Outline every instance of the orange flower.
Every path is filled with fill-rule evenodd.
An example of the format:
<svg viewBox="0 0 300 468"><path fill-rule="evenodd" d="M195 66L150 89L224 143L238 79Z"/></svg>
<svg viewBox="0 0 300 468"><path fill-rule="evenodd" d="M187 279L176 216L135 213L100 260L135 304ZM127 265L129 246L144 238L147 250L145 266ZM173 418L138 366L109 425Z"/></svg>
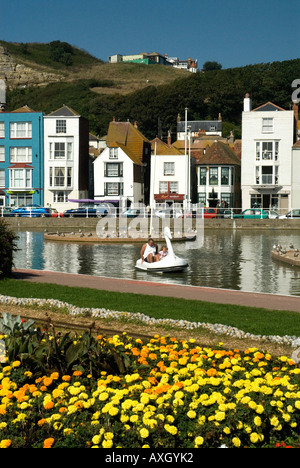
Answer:
<svg viewBox="0 0 300 468"><path fill-rule="evenodd" d="M47 410L49 410L53 408L54 406L54 405L53 401L46 401L44 404L44 408Z"/></svg>
<svg viewBox="0 0 300 468"><path fill-rule="evenodd" d="M75 376L81 376L82 374L82 372L78 370L76 371L74 371L73 374Z"/></svg>
<svg viewBox="0 0 300 468"><path fill-rule="evenodd" d="M43 383L44 381L44 385L47 387L51 385L53 381L52 378L48 377L45 377Z"/></svg>
<svg viewBox="0 0 300 468"><path fill-rule="evenodd" d="M48 438L44 440L44 447L42 448L51 448L54 443L54 438Z"/></svg>
<svg viewBox="0 0 300 468"><path fill-rule="evenodd" d="M46 423L46 419L44 418L42 419L40 419L37 424L41 427L42 426Z"/></svg>
<svg viewBox="0 0 300 468"><path fill-rule="evenodd" d="M62 378L63 381L70 381L71 379L72 378L68 375L64 375Z"/></svg>

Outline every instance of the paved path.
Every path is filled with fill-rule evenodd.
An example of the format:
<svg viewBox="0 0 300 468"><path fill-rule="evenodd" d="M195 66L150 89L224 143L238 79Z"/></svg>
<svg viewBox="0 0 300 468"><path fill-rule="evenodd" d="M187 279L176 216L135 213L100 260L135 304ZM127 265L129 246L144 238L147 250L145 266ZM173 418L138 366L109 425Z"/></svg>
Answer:
<svg viewBox="0 0 300 468"><path fill-rule="evenodd" d="M61 285L79 287L84 287L102 290L131 293L160 296L165 296L196 300L218 303L257 307L274 310L284 310L300 312L300 297L257 293L249 293L240 291L215 288L192 286L184 286L180 285L146 281L141 281L93 276L73 274L34 270L26 270L16 269L14 272L16 277L23 280L39 283L53 283Z"/></svg>

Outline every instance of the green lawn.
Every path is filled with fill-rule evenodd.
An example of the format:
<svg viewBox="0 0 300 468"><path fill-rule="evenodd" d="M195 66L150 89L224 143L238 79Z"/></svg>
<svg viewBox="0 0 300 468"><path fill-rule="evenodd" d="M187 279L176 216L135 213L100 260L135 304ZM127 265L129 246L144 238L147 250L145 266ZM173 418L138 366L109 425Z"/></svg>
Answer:
<svg viewBox="0 0 300 468"><path fill-rule="evenodd" d="M165 297L147 296L129 293L121 293L97 290L85 288L69 287L52 284L37 284L15 279L2 279L0 283L0 294L17 297L48 298L57 299L79 307L94 308L104 308L135 313L139 312L155 318L170 318L178 320L183 319L188 321L197 322L219 323L236 327L241 330L258 335L279 335L300 336L300 314L295 312L275 311L257 308L205 302Z"/></svg>

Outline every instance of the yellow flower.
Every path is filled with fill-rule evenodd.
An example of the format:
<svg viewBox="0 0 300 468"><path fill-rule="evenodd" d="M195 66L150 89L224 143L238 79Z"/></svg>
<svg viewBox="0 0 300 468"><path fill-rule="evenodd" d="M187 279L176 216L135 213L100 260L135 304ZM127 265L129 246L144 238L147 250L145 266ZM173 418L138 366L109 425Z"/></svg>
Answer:
<svg viewBox="0 0 300 468"><path fill-rule="evenodd" d="M241 446L241 442L239 438L238 437L234 437L232 440L233 445L238 448Z"/></svg>
<svg viewBox="0 0 300 468"><path fill-rule="evenodd" d="M191 410L187 412L187 416L191 419L192 419L196 418L196 414L197 415L195 411Z"/></svg>
<svg viewBox="0 0 300 468"><path fill-rule="evenodd" d="M257 427L261 426L261 424L262 422L260 417L258 416L257 415L254 419L254 423Z"/></svg>
<svg viewBox="0 0 300 468"><path fill-rule="evenodd" d="M142 439L143 437L143 439L148 437L149 436L149 432L148 429L144 428L143 427L140 431L140 435Z"/></svg>
<svg viewBox="0 0 300 468"><path fill-rule="evenodd" d="M253 443L257 443L259 441L259 437L257 433L256 432L252 432L250 435L250 441Z"/></svg>
<svg viewBox="0 0 300 468"><path fill-rule="evenodd" d="M197 436L194 441L195 445L198 446L202 445L204 442L204 438L200 436Z"/></svg>
<svg viewBox="0 0 300 468"><path fill-rule="evenodd" d="M0 448L6 448L10 447L11 443L11 440L9 439L4 439L0 441Z"/></svg>

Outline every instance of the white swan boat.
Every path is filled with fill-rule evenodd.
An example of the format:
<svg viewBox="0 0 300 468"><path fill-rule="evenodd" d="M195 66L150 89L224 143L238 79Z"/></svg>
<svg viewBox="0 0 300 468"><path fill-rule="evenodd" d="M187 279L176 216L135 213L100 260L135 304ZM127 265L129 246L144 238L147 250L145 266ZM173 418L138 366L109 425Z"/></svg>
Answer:
<svg viewBox="0 0 300 468"><path fill-rule="evenodd" d="M171 242L172 235L169 228L165 226L164 232L164 236L166 241L167 249L168 247L168 252L167 256L156 262L150 263L146 262L142 262L141 258L136 261L136 269L144 271L155 272L162 272L160 273L169 272L178 272L183 271L189 266L185 259L179 257L175 255Z"/></svg>

